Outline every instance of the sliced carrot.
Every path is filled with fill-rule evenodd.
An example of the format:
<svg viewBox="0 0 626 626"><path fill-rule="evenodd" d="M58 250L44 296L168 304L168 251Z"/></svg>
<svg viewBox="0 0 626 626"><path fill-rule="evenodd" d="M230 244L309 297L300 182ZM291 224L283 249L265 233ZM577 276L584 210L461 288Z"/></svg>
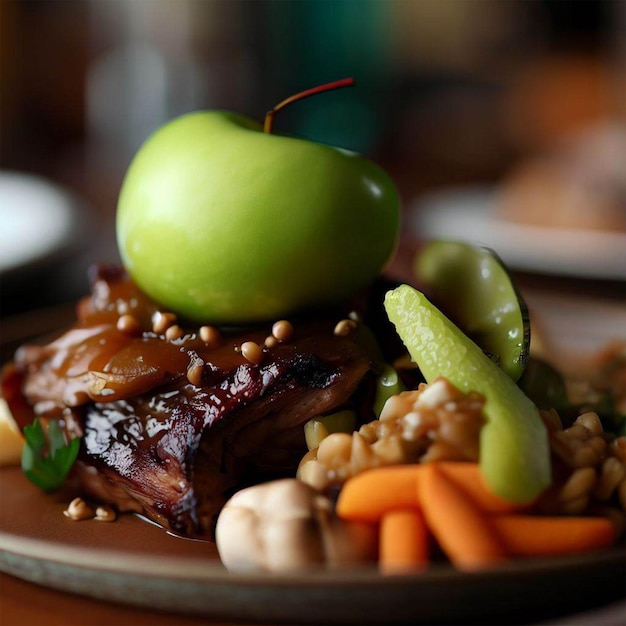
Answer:
<svg viewBox="0 0 626 626"><path fill-rule="evenodd" d="M464 492L457 487L435 464L424 464L419 483L420 491L420 502L427 525L448 557L457 568L465 570L472 570L489 567L506 560L507 553L504 545L495 532L488 519Z"/></svg>
<svg viewBox="0 0 626 626"><path fill-rule="evenodd" d="M429 559L429 535L422 515L418 509L401 509L385 513L380 522L379 533L379 569L386 574L403 573L422 569L428 565Z"/></svg>
<svg viewBox="0 0 626 626"><path fill-rule="evenodd" d="M461 462L438 462L437 466L454 485L465 493L483 511L492 514L512 513L518 511L527 509L529 505L519 505L503 499L490 491L485 482L480 467L477 463Z"/></svg>
<svg viewBox="0 0 626 626"><path fill-rule="evenodd" d="M615 527L607 518L597 517L555 517L520 515L505 515L492 518L494 527L511 554L518 556L544 556L570 554L601 549L612 545L615 540Z"/></svg>
<svg viewBox="0 0 626 626"><path fill-rule="evenodd" d="M367 470L349 479L343 486L339 496L336 509L339 516L345 519L364 522L377 522L386 513L393 510L415 508L419 506L418 497L418 479L422 465L408 465L389 466Z"/></svg>

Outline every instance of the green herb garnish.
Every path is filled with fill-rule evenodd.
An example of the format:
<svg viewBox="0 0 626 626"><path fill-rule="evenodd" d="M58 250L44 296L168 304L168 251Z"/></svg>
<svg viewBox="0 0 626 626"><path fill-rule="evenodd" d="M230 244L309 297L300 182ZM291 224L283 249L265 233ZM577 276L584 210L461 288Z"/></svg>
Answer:
<svg viewBox="0 0 626 626"><path fill-rule="evenodd" d="M25 443L23 447L21 460L22 470L30 481L46 492L51 492L60 488L64 482L78 454L80 443L79 438L75 438L67 443L64 434L56 420L50 422L47 431L47 438L40 422L36 417L32 425L24 427Z"/></svg>

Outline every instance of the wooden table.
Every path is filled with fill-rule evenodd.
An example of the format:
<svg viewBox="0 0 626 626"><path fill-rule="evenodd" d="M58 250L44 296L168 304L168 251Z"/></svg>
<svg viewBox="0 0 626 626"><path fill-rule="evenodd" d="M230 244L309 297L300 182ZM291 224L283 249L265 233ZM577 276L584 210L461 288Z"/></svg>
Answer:
<svg viewBox="0 0 626 626"><path fill-rule="evenodd" d="M126 606L98 601L42 587L4 574L0 574L0 625L5 626L124 626L228 626L235 626L233 622L215 621L207 618L138 609ZM626 622L626 602L619 602L602 606L592 611L532 623L538 626L623 626ZM513 617L511 623L521 623ZM242 622L236 626L244 626Z"/></svg>
<svg viewBox="0 0 626 626"><path fill-rule="evenodd" d="M0 574L0 625L5 626L100 626L185 626L217 626L225 623L191 616L168 614L162 612L145 610L111 603L103 602L47 588L4 574Z"/></svg>

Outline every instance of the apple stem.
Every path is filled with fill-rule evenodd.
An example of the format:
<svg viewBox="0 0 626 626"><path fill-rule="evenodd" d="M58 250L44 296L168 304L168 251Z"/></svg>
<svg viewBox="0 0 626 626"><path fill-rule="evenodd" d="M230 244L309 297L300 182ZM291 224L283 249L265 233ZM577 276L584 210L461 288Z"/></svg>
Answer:
<svg viewBox="0 0 626 626"><path fill-rule="evenodd" d="M316 94L354 85L356 81L351 77L325 84L306 90L291 96L282 101L269 111L267 112L264 123L264 133L272 133L273 120L276 113L287 105L295 101L303 99Z"/></svg>

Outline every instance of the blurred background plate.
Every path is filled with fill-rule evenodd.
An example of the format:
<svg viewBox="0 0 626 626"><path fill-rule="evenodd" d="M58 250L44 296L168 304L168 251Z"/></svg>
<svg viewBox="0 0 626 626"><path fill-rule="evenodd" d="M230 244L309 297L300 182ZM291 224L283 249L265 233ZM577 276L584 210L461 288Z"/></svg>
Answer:
<svg viewBox="0 0 626 626"><path fill-rule="evenodd" d="M96 222L92 206L72 190L45 177L11 170L0 170L0 277L2 300L1 312L3 324L7 317L33 309L74 301L88 289L87 268L90 262L87 257L95 242Z"/></svg>
<svg viewBox="0 0 626 626"><path fill-rule="evenodd" d="M516 270L563 276L617 280L626 280L626 236L624 232L536 226L509 221L498 214L498 189L487 187L470 187L455 188L422 196L410 206L407 218L407 227L412 235L422 240L442 238L463 240L495 249L509 267Z"/></svg>
<svg viewBox="0 0 626 626"><path fill-rule="evenodd" d="M18 172L2 171L0 177L0 274L15 272L49 260L68 253L75 248L86 226L84 215L78 210L79 200L58 185L40 177Z"/></svg>

